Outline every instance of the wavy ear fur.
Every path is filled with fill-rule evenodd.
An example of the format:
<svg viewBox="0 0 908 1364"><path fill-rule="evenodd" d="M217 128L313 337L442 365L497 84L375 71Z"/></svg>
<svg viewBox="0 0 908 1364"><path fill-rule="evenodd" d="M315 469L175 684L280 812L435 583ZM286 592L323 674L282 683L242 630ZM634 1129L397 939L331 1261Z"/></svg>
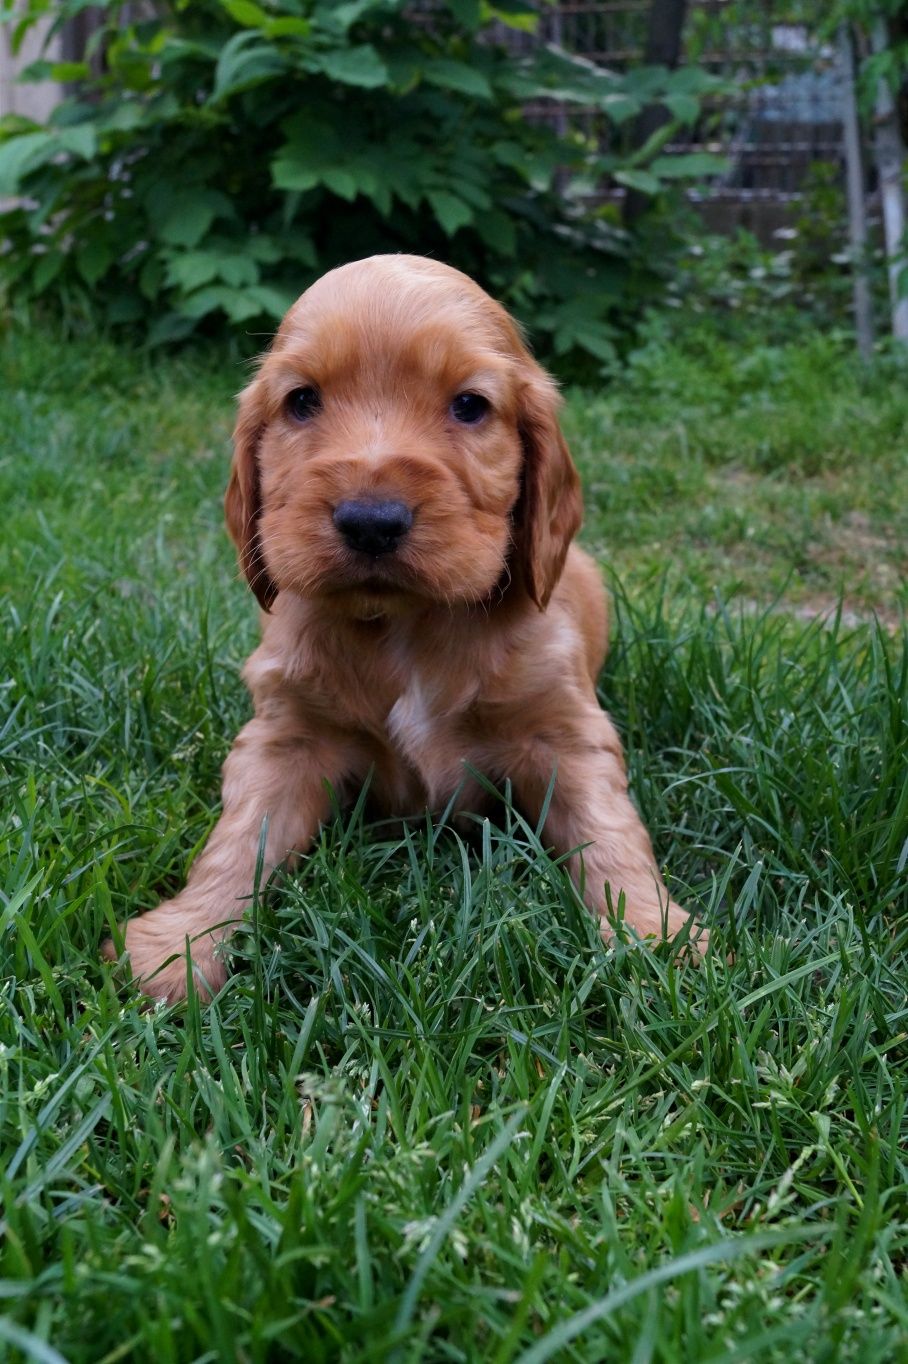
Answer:
<svg viewBox="0 0 908 1364"><path fill-rule="evenodd" d="M228 530L237 548L240 566L261 606L267 613L277 596L277 588L267 570L259 534L261 503L258 447L264 425L259 385L256 379L241 395L238 416L234 434L234 453L228 485L225 496L225 514Z"/></svg>
<svg viewBox="0 0 908 1364"><path fill-rule="evenodd" d="M540 370L529 379L522 394L519 428L524 454L522 489L515 513L515 556L528 594L541 611L545 609L561 574L569 547L582 522L582 502L580 480L558 423L559 396L553 382Z"/></svg>

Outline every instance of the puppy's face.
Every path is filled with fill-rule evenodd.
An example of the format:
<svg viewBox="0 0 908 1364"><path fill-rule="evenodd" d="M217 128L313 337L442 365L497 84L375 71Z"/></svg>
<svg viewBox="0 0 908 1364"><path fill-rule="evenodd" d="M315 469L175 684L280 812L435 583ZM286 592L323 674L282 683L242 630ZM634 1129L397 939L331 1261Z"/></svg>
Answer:
<svg viewBox="0 0 908 1364"><path fill-rule="evenodd" d="M247 576L266 608L279 591L329 601L339 612L361 618L405 611L425 601L453 604L482 602L514 572L540 606L545 604L579 520L578 480L557 429L555 387L530 357L508 315L463 274L419 257L375 257L331 272L308 290L288 313L257 377L242 396L227 514Z"/></svg>

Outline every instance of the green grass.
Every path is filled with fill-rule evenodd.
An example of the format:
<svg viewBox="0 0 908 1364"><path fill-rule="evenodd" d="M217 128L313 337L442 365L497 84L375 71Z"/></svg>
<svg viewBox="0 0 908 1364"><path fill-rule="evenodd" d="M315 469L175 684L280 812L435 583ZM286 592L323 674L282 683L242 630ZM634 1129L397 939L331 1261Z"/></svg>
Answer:
<svg viewBox="0 0 908 1364"><path fill-rule="evenodd" d="M304 868L254 905L230 986L211 1007L148 1011L97 956L109 926L176 888L215 818L219 766L248 708L237 671L254 638L255 614L220 526L231 402L244 370L221 355L164 361L18 331L4 342L1 578L8 586L0 642L3 858L0 875L0 1359L99 1361L629 1361L889 1361L904 1358L908 1319L908 961L908 647L902 613L908 385L891 364L864 375L827 340L751 356L715 344L705 355L651 347L606 396L571 394L567 421L588 488L587 539L620 574L616 638L602 691L626 738L633 785L677 894L712 923L715 949L700 970L628 944L605 950L560 872L510 810L464 841L428 823L391 838L353 816L326 829ZM851 614L823 623L795 614L844 593ZM858 512L874 554L839 533Z"/></svg>
<svg viewBox="0 0 908 1364"><path fill-rule="evenodd" d="M567 425L587 481L587 541L626 578L669 568L673 583L762 602L778 591L806 615L832 610L841 597L849 617L877 613L890 622L903 617L908 601L908 367L889 359L864 373L837 339L818 335L796 346L733 347L706 330L694 333L683 350L655 343L642 348L606 397L572 401Z"/></svg>

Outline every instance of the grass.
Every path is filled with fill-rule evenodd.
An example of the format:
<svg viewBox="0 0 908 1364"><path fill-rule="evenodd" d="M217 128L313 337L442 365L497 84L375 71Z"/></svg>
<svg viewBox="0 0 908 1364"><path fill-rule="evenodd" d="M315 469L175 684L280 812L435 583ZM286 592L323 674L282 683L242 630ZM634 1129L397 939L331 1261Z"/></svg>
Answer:
<svg viewBox="0 0 908 1364"><path fill-rule="evenodd" d="M807 616L833 608L841 598L850 618L875 612L891 622L903 617L908 601L908 390L904 363L880 361L873 370L861 371L840 341L820 334L792 347L757 345L750 351L718 341L712 332L694 330L683 350L655 342L638 350L628 373L603 397L572 402L568 424L586 479L588 498L587 540L625 578L670 567L673 583L760 602L780 592Z"/></svg>
<svg viewBox="0 0 908 1364"><path fill-rule="evenodd" d="M254 637L254 614L219 523L231 394L243 372L219 356L161 360L19 331L4 341L1 577L9 586L0 640L3 861L0 865L0 1359L47 1361L546 1361L890 1361L905 1357L908 1261L906 906L908 883L908 640L902 623L907 386L892 366L863 374L827 340L753 357L651 348L605 397L571 394L567 422L588 489L587 541L618 568L616 640L602 690L626 737L634 789L678 895L712 923L715 950L699 971L679 964L668 949L603 948L558 869L509 809L467 842L429 821L392 839L353 816L326 829L303 869L254 905L230 986L212 1006L147 1012L97 956L108 927L175 888L215 819L219 765L248 707L237 670ZM844 593L846 609L825 622L797 616ZM858 512L875 553L841 532Z"/></svg>

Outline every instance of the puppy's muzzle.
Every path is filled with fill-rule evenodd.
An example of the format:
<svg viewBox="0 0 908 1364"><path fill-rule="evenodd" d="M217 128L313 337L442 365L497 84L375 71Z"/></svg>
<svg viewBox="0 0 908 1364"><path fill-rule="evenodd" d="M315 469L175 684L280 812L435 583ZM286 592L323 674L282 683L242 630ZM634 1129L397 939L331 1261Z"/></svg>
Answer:
<svg viewBox="0 0 908 1364"><path fill-rule="evenodd" d="M362 499L341 501L333 512L334 525L350 548L374 556L388 554L395 551L412 526L413 516L409 508L400 501Z"/></svg>

